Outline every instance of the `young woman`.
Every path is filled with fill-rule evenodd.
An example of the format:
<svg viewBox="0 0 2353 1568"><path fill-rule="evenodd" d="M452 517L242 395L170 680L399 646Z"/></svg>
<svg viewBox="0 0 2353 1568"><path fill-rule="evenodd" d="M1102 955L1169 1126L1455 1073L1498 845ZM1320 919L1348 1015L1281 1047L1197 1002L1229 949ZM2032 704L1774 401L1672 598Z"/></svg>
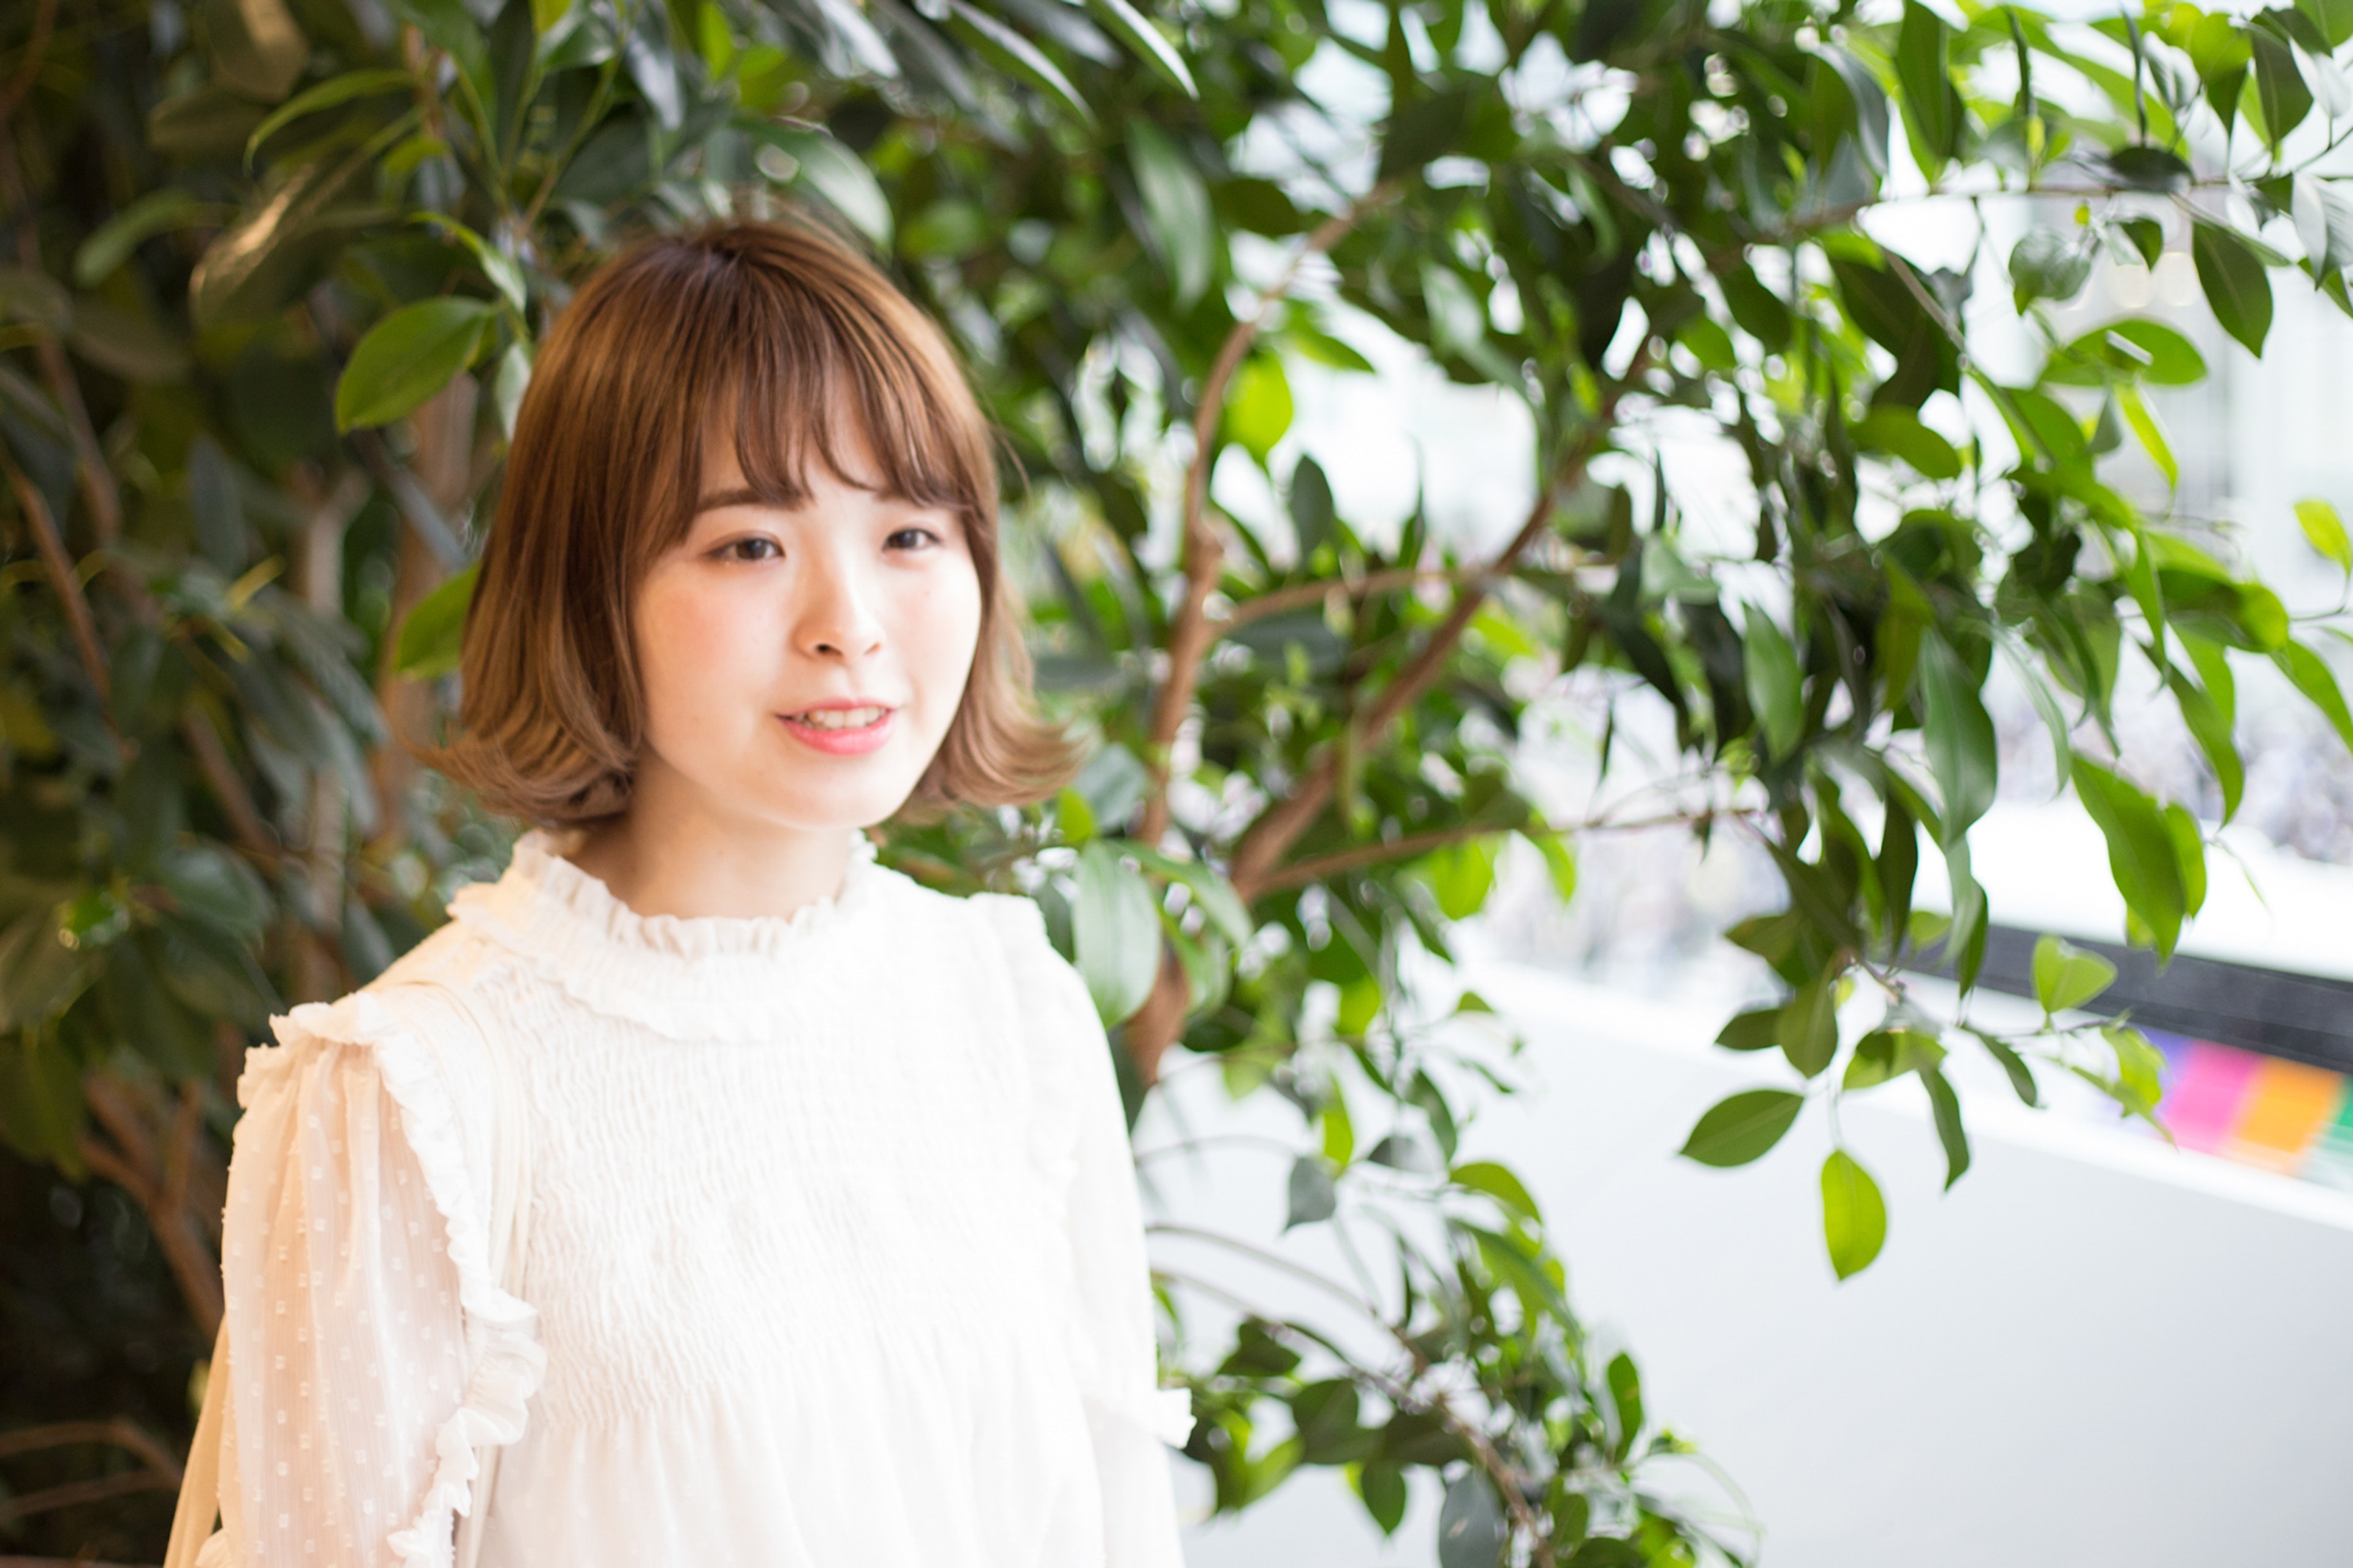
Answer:
<svg viewBox="0 0 2353 1568"><path fill-rule="evenodd" d="M463 709L447 770L535 828L498 882L462 890L448 924L377 982L336 1004L298 1006L244 1074L227 1219L218 1531L198 1561L242 1568L427 1568L472 1555L483 1568L1081 1568L1178 1563L1165 1448L1190 1428L1185 1394L1157 1389L1148 1267L1113 1062L1087 992L1027 899L943 896L880 864L862 829L900 813L1038 800L1070 776L1069 744L1027 713L1028 665L1002 578L990 437L943 335L865 262L805 227L747 224L643 244L589 279L548 333L521 416L463 645Z"/></svg>

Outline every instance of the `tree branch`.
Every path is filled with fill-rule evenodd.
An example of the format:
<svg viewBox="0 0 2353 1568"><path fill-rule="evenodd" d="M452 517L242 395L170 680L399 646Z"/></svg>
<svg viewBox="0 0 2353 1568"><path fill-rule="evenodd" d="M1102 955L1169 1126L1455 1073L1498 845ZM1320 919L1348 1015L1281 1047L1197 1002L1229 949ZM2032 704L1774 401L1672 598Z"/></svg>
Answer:
<svg viewBox="0 0 2353 1568"><path fill-rule="evenodd" d="M1218 637L1230 637L1238 627L1295 608L1323 604L1336 593L1354 600L1431 582L1448 583L1458 586L1500 577L1491 565L1451 568L1393 568L1367 574L1358 580L1325 579L1280 588L1245 600L1211 617Z"/></svg>
<svg viewBox="0 0 2353 1568"><path fill-rule="evenodd" d="M1316 227L1277 280L1261 297L1257 310L1232 326L1214 362L1193 414L1194 452L1184 491L1182 553L1187 585L1170 632L1168 670L1157 696L1145 749L1151 774L1138 839L1155 846L1168 826L1167 792L1171 753L1196 688L1199 664L1217 637L1206 604L1219 582L1223 549L1205 518L1208 472L1217 449L1215 437L1228 386L1275 306L1287 295L1307 258L1328 252L1369 210L1388 201L1398 187L1384 182Z"/></svg>
<svg viewBox="0 0 2353 1568"><path fill-rule="evenodd" d="M1516 534L1482 574L1467 584L1446 618L1435 628L1416 655L1352 726L1358 748L1375 743L1438 677L1490 592L1487 582L1508 572L1551 522L1556 498L1605 447L1620 400L1648 361L1641 353L1575 437ZM1264 888L1281 857L1322 812L1338 781L1339 753L1328 748L1322 760L1287 797L1271 807L1242 836L1231 857L1229 878L1246 905Z"/></svg>

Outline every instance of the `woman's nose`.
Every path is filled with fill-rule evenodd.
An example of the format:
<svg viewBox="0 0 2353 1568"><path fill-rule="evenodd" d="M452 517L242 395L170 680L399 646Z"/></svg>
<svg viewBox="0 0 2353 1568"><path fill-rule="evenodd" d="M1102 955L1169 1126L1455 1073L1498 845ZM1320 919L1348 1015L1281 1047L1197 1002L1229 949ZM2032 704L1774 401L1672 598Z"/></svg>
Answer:
<svg viewBox="0 0 2353 1568"><path fill-rule="evenodd" d="M859 658L874 652L882 640L882 626L874 604L874 588L855 563L822 554L805 578L805 595L797 617L796 639L800 650L813 657Z"/></svg>

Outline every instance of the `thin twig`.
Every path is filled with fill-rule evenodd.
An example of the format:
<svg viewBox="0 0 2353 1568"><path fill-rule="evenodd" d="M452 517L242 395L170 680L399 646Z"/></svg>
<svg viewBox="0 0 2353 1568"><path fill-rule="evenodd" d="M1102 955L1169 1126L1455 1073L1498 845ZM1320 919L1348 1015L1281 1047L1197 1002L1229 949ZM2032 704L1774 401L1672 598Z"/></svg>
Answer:
<svg viewBox="0 0 2353 1568"><path fill-rule="evenodd" d="M147 1491L175 1491L181 1484L179 1477L143 1470L57 1486L0 1500L0 1523L9 1523L36 1513Z"/></svg>
<svg viewBox="0 0 2353 1568"><path fill-rule="evenodd" d="M1723 818L1745 818L1754 813L1711 805L1693 811L1667 813L1644 818L1616 820L1601 817L1576 823L1505 826L1491 824L1466 824L1369 843L1284 865L1257 884L1257 893L1263 896L1334 877L1362 867L1410 858L1463 839L1511 832L1568 837L1599 832L1627 832L1670 826L1690 826Z"/></svg>
<svg viewBox="0 0 2353 1568"><path fill-rule="evenodd" d="M0 99L0 126L5 126L26 97L38 76L52 34L58 0L40 0L24 62Z"/></svg>
<svg viewBox="0 0 2353 1568"><path fill-rule="evenodd" d="M193 703L183 713L180 731L206 782L228 818L234 835L241 849L266 868L275 868L281 851L244 783L233 766L212 723Z"/></svg>
<svg viewBox="0 0 2353 1568"><path fill-rule="evenodd" d="M0 454L0 463L35 541L43 566L60 602L86 673L101 701L110 696L111 681L87 597L44 497L38 489L11 459Z"/></svg>
<svg viewBox="0 0 2353 1568"><path fill-rule="evenodd" d="M0 1432L0 1459L67 1445L102 1443L122 1447L138 1456L149 1468L177 1479L181 1466L164 1444L126 1416L107 1420L78 1421Z"/></svg>

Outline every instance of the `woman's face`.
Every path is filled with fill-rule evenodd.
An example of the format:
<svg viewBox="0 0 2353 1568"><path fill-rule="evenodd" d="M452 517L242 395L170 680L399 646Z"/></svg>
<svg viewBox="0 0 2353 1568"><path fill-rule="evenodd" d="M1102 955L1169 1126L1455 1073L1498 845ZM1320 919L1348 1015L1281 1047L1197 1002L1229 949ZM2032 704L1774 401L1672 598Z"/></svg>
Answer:
<svg viewBox="0 0 2353 1568"><path fill-rule="evenodd" d="M655 561L637 592L633 618L647 727L635 784L638 803L812 832L868 826L897 811L931 763L961 701L982 618L980 584L960 516L879 493L871 450L861 438L843 442L851 484L812 463L806 505L787 510L751 500L727 432L705 444L700 508L684 539Z"/></svg>

